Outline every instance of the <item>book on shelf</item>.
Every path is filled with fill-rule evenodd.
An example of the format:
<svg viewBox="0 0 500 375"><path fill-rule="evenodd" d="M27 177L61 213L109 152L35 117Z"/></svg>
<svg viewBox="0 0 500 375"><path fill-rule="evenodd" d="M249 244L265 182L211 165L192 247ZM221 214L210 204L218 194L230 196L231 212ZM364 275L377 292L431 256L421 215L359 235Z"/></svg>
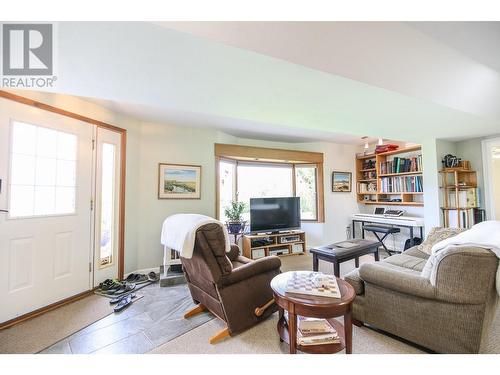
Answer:
<svg viewBox="0 0 500 375"><path fill-rule="evenodd" d="M325 319L297 316L297 344L302 346L332 344L340 343L340 337L334 327ZM285 318L288 325L288 312L285 310Z"/></svg>
<svg viewBox="0 0 500 375"><path fill-rule="evenodd" d="M422 171L422 155L406 158L395 157L391 160L380 163L380 173L383 174L408 173L409 172L418 172Z"/></svg>
<svg viewBox="0 0 500 375"><path fill-rule="evenodd" d="M380 181L380 193L393 193L406 192L410 193L419 192L423 192L423 176L403 176L399 177L382 177Z"/></svg>
<svg viewBox="0 0 500 375"><path fill-rule="evenodd" d="M358 192L361 193L371 193L375 194L377 191L377 185L375 182L371 182L369 183L358 183Z"/></svg>
<svg viewBox="0 0 500 375"><path fill-rule="evenodd" d="M310 335L304 335L299 329L297 332L297 344L303 346L320 345L331 344L335 344L340 343L340 338L337 332L331 333L316 334Z"/></svg>
<svg viewBox="0 0 500 375"><path fill-rule="evenodd" d="M334 333L335 329L330 325L326 319L306 317L302 316L298 316L298 321L297 326L300 331L306 335L311 334L315 334L322 333L320 334L329 333Z"/></svg>
<svg viewBox="0 0 500 375"><path fill-rule="evenodd" d="M458 206L457 204L455 191L448 191L448 203L450 207L476 208L479 207L479 197L478 188L470 188L458 191Z"/></svg>
<svg viewBox="0 0 500 375"><path fill-rule="evenodd" d="M447 218L448 227L455 228L463 228L467 229L473 226L475 223L474 208L468 209L459 209L461 210L454 209L444 210L444 214ZM458 219L460 216L460 225L458 225Z"/></svg>

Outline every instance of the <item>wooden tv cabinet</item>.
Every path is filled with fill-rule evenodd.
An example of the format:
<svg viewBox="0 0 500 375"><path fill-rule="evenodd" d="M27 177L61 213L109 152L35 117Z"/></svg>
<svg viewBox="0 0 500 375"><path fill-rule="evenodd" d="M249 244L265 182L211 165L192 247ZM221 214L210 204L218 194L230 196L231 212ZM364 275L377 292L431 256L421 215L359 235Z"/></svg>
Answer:
<svg viewBox="0 0 500 375"><path fill-rule="evenodd" d="M254 234L244 235L242 240L243 246L243 255L248 258L255 259L271 255L285 256L286 255L298 255L306 253L306 239L305 232L301 230L294 230L276 234ZM265 241L268 243L257 243L260 241ZM295 238L289 238L287 243L287 237L297 237Z"/></svg>

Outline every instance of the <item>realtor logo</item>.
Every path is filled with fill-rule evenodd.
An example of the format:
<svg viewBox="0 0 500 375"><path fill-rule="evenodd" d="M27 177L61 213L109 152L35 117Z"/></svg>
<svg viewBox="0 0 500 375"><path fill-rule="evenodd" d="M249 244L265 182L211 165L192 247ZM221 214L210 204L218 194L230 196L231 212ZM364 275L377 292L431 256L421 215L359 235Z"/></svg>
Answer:
<svg viewBox="0 0 500 375"><path fill-rule="evenodd" d="M2 51L3 76L51 76L53 73L53 24L3 24L2 31Z"/></svg>

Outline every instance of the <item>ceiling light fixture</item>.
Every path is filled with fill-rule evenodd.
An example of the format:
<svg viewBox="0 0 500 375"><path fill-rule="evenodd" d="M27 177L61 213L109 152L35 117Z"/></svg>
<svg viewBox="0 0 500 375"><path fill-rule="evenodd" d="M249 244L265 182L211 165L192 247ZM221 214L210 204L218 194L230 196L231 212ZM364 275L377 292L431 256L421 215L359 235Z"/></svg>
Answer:
<svg viewBox="0 0 500 375"><path fill-rule="evenodd" d="M379 147L381 145L383 145L383 139L381 138L378 139L378 143Z"/></svg>

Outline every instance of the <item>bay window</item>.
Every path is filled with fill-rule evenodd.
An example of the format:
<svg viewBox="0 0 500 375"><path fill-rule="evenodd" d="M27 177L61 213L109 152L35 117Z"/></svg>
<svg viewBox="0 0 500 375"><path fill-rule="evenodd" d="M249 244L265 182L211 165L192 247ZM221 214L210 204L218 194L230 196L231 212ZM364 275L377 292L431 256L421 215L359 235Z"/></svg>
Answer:
<svg viewBox="0 0 500 375"><path fill-rule="evenodd" d="M308 154L319 154L291 151L300 154L304 160L291 161L268 157L270 149L254 148L260 157L252 160L242 160L236 156L216 154L218 173L217 190L217 210L218 218L222 221L226 221L224 210L232 200L246 202L246 208L243 214L243 220L249 220L249 206L250 198L277 197L290 197L295 196L300 197L301 207L301 221L323 222L323 185L318 181L323 180L322 162L306 163ZM242 146L230 146L235 147L244 147Z"/></svg>

